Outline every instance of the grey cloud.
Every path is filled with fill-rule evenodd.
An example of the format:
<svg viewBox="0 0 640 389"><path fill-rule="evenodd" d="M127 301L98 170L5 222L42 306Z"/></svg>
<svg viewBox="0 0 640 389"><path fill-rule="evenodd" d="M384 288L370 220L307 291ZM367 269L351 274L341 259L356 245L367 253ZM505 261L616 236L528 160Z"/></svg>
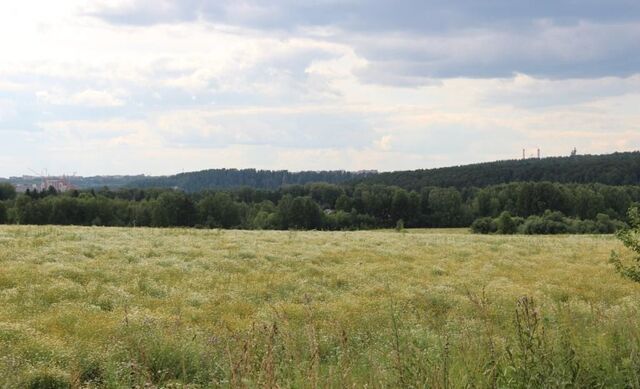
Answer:
<svg viewBox="0 0 640 389"><path fill-rule="evenodd" d="M342 0L207 1L203 0L169 1L138 0L127 6L119 8L107 7L92 11L93 15L115 24L152 24L204 20L214 23L291 35L311 34L309 27L329 27L329 33L316 38L349 44L371 64L358 75L363 81L402 86L425 85L439 78L462 77L480 78L509 77L518 72L546 78L590 78L608 76L628 76L640 72L640 2L633 0L546 0L534 1L496 0L462 0L453 2L442 0Z"/></svg>
<svg viewBox="0 0 640 389"><path fill-rule="evenodd" d="M113 24L130 25L150 25L162 23L169 23L182 22L194 20L202 2L198 0L134 0L134 1L119 3L113 3L108 1L90 6L82 11L84 14L97 17Z"/></svg>
<svg viewBox="0 0 640 389"><path fill-rule="evenodd" d="M633 0L540 0L536 1L522 0L460 0L456 1L438 0L253 0L240 1L234 0L137 0L118 7L108 5L89 11L93 15L117 24L149 24L182 21L191 21L202 18L218 23L265 29L292 29L303 26L334 26L347 30L372 31L440 31L449 29L472 28L516 24L521 26L534 20L547 19L565 23L573 23L584 20L596 20L606 22L636 21L640 15L640 3Z"/></svg>
<svg viewBox="0 0 640 389"><path fill-rule="evenodd" d="M368 37L357 37L353 40L358 52L370 61L369 67L363 70L361 75L371 80L370 74L394 74L412 78L417 84L433 78L471 77L476 78L512 77L517 72L543 78L596 78L610 75L624 77L640 72L640 24L606 25L582 23L574 26L557 26L544 23L525 32L512 31L508 32L481 30L425 37L405 34L388 37L381 36L376 39Z"/></svg>

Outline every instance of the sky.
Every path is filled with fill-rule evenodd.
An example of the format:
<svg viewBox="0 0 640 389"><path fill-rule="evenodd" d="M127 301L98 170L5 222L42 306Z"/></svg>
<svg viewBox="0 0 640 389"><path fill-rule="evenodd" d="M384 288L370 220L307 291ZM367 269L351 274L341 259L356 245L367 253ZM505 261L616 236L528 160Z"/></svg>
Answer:
<svg viewBox="0 0 640 389"><path fill-rule="evenodd" d="M530 156L540 147L543 156L568 155L574 146L583 155L640 149L640 1L634 0L458 0L218 0L71 0L41 1L0 2L0 177L47 171L51 174L103 175L112 174L168 174L212 168L245 168L303 170L392 170L428 168L521 157L523 147Z"/></svg>

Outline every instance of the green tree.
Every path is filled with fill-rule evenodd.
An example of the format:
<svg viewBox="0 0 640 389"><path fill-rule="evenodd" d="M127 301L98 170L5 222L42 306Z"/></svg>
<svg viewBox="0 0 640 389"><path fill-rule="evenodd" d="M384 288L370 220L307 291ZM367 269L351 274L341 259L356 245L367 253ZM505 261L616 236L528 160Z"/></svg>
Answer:
<svg viewBox="0 0 640 389"><path fill-rule="evenodd" d="M429 192L429 209L431 212L431 222L433 226L442 227L455 227L460 225L462 214L462 198L460 192L454 188L435 188Z"/></svg>
<svg viewBox="0 0 640 389"><path fill-rule="evenodd" d="M603 195L594 191L591 188L580 186L574 189L574 195L573 214L583 219L594 219L598 213L604 211L605 200Z"/></svg>
<svg viewBox="0 0 640 389"><path fill-rule="evenodd" d="M322 223L322 214L318 205L309 197L297 197L293 200L289 216L289 226L298 229L316 229L321 227Z"/></svg>
<svg viewBox="0 0 640 389"><path fill-rule="evenodd" d="M324 208L332 209L336 206L336 202L339 197L344 193L343 189L338 186L330 184L324 183L315 183L307 185L311 198L319 204Z"/></svg>
<svg viewBox="0 0 640 389"><path fill-rule="evenodd" d="M0 183L0 201L9 200L13 200L16 196L16 191L14 186L9 183Z"/></svg>
<svg viewBox="0 0 640 389"><path fill-rule="evenodd" d="M618 232L617 236L627 248L634 252L634 256L631 264L624 264L618 253L614 252L612 254L610 260L617 272L623 276L636 282L640 282L640 210L636 207L634 207L629 210L628 215L631 227Z"/></svg>
<svg viewBox="0 0 640 389"><path fill-rule="evenodd" d="M335 209L338 211L350 212L352 208L353 204L352 200L347 196L345 194L341 194L337 199L335 205Z"/></svg>
<svg viewBox="0 0 640 389"><path fill-rule="evenodd" d="M7 209L4 203L0 202L0 224L6 224L7 222Z"/></svg>
<svg viewBox="0 0 640 389"><path fill-rule="evenodd" d="M202 199L198 204L198 208L199 218L203 224L209 227L220 227L227 228L238 227L241 223L241 215L240 208L228 193L218 192L212 196L210 195Z"/></svg>
<svg viewBox="0 0 640 389"><path fill-rule="evenodd" d="M183 226L193 226L195 223L196 210L194 205L190 198L181 192L173 191L162 193L158 198L152 209L151 216L152 225L160 227Z"/></svg>
<svg viewBox="0 0 640 389"><path fill-rule="evenodd" d="M517 231L517 224L513 219L510 213L504 210L499 216L496 221L497 232L501 234L515 234Z"/></svg>
<svg viewBox="0 0 640 389"><path fill-rule="evenodd" d="M405 220L409 220L411 217L409 203L409 197L407 192L403 189L396 189L392 197L391 212L392 221Z"/></svg>

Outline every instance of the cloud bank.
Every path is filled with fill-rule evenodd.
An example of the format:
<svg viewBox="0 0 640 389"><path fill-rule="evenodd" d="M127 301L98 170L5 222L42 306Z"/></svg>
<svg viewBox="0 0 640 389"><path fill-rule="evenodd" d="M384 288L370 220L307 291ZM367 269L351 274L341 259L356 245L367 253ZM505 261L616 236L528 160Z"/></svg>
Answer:
<svg viewBox="0 0 640 389"><path fill-rule="evenodd" d="M127 0L86 2L67 0L50 4L26 2L0 5L0 42L4 50L0 71L0 134L5 140L0 147L0 176L25 173L26 167L84 174L129 173L162 174L215 167L245 167L303 169L411 169L516 157L523 147L541 148L546 155L567 154L572 147L592 153L637 149L640 144L640 118L636 111L640 98L640 3L626 0L598 1L430 1L334 0L294 1Z"/></svg>

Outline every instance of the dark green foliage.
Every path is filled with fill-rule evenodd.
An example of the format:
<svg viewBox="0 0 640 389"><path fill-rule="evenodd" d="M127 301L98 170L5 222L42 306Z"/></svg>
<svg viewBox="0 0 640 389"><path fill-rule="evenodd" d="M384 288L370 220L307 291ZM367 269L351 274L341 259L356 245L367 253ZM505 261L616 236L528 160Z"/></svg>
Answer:
<svg viewBox="0 0 640 389"><path fill-rule="evenodd" d="M151 215L151 225L159 227L182 226L194 226L196 219L196 210L192 200L185 193L174 191L162 193L153 205Z"/></svg>
<svg viewBox="0 0 640 389"><path fill-rule="evenodd" d="M172 176L162 177L148 177L130 182L127 186L139 188L179 188L188 192L195 192L210 189L228 189L246 186L254 188L267 189L276 189L286 185L302 185L315 182L336 184L366 176L373 173L360 173L341 171L316 171L290 172L285 170L277 171L249 169L213 169L195 172L183 173Z"/></svg>
<svg viewBox="0 0 640 389"><path fill-rule="evenodd" d="M583 220L575 218L570 218L558 211L553 211L547 210L541 216L533 215L525 219L518 217L512 217L509 213L505 211L497 218L484 217L475 220L472 224L471 228L474 233L489 234L487 233L511 234L518 233L534 235L539 234L562 234L566 233L579 234L610 234L622 229L625 227L625 223L611 219L607 214L598 214L595 220Z"/></svg>
<svg viewBox="0 0 640 389"><path fill-rule="evenodd" d="M512 217L509 212L505 211L504 210L496 220L496 231L500 234L515 234L517 231L518 225L516 221Z"/></svg>
<svg viewBox="0 0 640 389"><path fill-rule="evenodd" d="M336 185L324 183L313 183L308 185L306 189L313 200L319 204L321 208L326 209L332 209L336 208L336 203L338 198L344 194L344 189Z"/></svg>
<svg viewBox="0 0 640 389"><path fill-rule="evenodd" d="M241 223L241 208L239 204L235 202L229 194L221 192L206 196L198 203L198 210L199 218L206 227L219 227L226 228L239 227Z"/></svg>
<svg viewBox="0 0 640 389"><path fill-rule="evenodd" d="M631 227L618 232L617 237L621 240L624 245L634 253L633 262L628 265L623 262L618 254L614 252L611 257L611 261L614 265L616 270L623 276L636 282L640 282L640 211L636 206L628 211L628 216L630 221Z"/></svg>
<svg viewBox="0 0 640 389"><path fill-rule="evenodd" d="M337 198L336 202L335 209L339 211L350 212L352 208L352 200L347 196L348 195L342 194Z"/></svg>
<svg viewBox="0 0 640 389"><path fill-rule="evenodd" d="M462 198L460 192L454 188L435 188L429 192L428 199L428 205L430 212L430 218L432 226L447 227L456 227L463 226L464 224L462 208Z"/></svg>
<svg viewBox="0 0 640 389"><path fill-rule="evenodd" d="M16 191L14 186L9 183L4 182L0 182L0 201L9 200L13 200L16 196Z"/></svg>
<svg viewBox="0 0 640 389"><path fill-rule="evenodd" d="M494 219L487 217L477 218L472 224L471 227L472 232L482 234L488 234L496 232L497 228Z"/></svg>
<svg viewBox="0 0 640 389"><path fill-rule="evenodd" d="M29 381L25 383L24 387L30 389L67 389L72 387L71 383L65 378L55 374L49 373L41 373L33 376Z"/></svg>
<svg viewBox="0 0 640 389"><path fill-rule="evenodd" d="M285 195L278 204L278 213L280 221L280 227L283 229L318 229L322 227L322 213L318 205L308 196L295 198L290 195Z"/></svg>
<svg viewBox="0 0 640 389"><path fill-rule="evenodd" d="M635 185L640 184L640 152L628 152L603 155L586 155L570 157L557 157L540 159L510 160L434 169L381 173L361 178L356 182L372 184L394 185L410 190L419 190L424 187L430 186L463 188L472 186L481 187L505 183L526 181L533 182L549 181L564 183L600 183L610 185Z"/></svg>
<svg viewBox="0 0 640 389"><path fill-rule="evenodd" d="M331 229L394 228L400 219L406 227L469 227L475 219L492 218L493 227L484 219L474 226L474 231L485 233L515 233L545 234L558 233L612 233L619 229L627 216L620 210L640 202L640 186L626 186L614 187L598 184L581 185L544 182L529 182L498 185L484 188L425 187L417 191L408 191L395 186L373 185L339 186L331 184L288 185L276 190L264 190L245 187L230 191L206 191L193 193L164 189L77 190L63 193L47 190L42 192L32 191L3 202L7 209L6 216L0 215L0 221L23 224L41 224L119 226L192 227L260 229Z"/></svg>
<svg viewBox="0 0 640 389"><path fill-rule="evenodd" d="M4 224L7 223L8 218L8 214L6 206L1 202L0 203L0 224Z"/></svg>
<svg viewBox="0 0 640 389"><path fill-rule="evenodd" d="M567 221L562 213L557 211L555 212L548 211L542 216L532 216L526 219L522 227L522 232L525 234L557 234L568 233L570 222Z"/></svg>
<svg viewBox="0 0 640 389"><path fill-rule="evenodd" d="M79 381L84 384L89 384L98 385L102 383L104 378L104 370L100 363L97 359L82 359L79 374Z"/></svg>

